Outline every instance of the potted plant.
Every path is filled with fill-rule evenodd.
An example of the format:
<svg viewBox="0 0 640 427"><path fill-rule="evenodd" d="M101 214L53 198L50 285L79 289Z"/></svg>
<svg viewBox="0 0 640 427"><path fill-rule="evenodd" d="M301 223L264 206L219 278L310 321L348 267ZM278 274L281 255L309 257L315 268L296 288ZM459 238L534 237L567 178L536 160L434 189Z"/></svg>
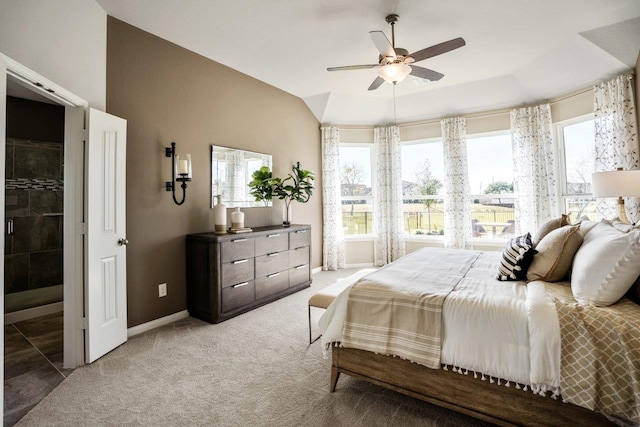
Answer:
<svg viewBox="0 0 640 427"><path fill-rule="evenodd" d="M253 172L252 177L252 181L248 184L250 188L250 194L253 195L256 201L262 201L266 207L267 202L271 200L273 195L272 176L272 172L268 166L262 166L261 168Z"/></svg>
<svg viewBox="0 0 640 427"><path fill-rule="evenodd" d="M298 162L292 168L292 172L285 179L275 178L271 179L273 195L284 201L283 212L283 224L286 228L291 225L291 202L294 200L300 203L307 203L311 196L313 189L313 182L315 178L314 172L300 168L300 162Z"/></svg>

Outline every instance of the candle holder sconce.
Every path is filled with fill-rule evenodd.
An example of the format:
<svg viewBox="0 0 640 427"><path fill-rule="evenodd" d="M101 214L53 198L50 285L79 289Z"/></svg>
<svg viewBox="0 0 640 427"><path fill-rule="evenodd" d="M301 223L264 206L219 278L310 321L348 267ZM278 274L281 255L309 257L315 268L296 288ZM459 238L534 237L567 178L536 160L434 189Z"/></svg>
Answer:
<svg viewBox="0 0 640 427"><path fill-rule="evenodd" d="M192 171L191 158L190 154L186 154L182 160L176 152L176 143L172 142L170 147L166 147L165 150L166 157L170 157L172 160L171 171L172 169L172 181L166 181L166 191L172 191L173 200L178 206L184 203L186 196L187 182L192 180ZM176 197L176 182L181 182L182 194L182 198L179 202Z"/></svg>

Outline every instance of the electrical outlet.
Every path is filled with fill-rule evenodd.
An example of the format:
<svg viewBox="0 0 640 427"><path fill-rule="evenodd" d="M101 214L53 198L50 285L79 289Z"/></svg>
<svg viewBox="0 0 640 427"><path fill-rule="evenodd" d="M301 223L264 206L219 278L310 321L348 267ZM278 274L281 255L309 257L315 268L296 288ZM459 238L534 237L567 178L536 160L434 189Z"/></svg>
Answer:
<svg viewBox="0 0 640 427"><path fill-rule="evenodd" d="M161 283L163 284L159 284L158 287L159 297L166 297L167 295L167 283Z"/></svg>

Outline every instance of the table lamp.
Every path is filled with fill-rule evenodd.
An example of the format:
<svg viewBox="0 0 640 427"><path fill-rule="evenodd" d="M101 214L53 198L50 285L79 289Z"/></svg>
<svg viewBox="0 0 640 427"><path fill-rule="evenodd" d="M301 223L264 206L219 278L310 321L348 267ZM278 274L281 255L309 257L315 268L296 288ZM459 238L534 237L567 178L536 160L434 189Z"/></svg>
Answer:
<svg viewBox="0 0 640 427"><path fill-rule="evenodd" d="M640 170L629 170L625 171L619 168L615 171L598 172L592 174L592 193L594 198L618 197L618 202L619 218L621 222L629 223L625 210L623 197L640 197Z"/></svg>

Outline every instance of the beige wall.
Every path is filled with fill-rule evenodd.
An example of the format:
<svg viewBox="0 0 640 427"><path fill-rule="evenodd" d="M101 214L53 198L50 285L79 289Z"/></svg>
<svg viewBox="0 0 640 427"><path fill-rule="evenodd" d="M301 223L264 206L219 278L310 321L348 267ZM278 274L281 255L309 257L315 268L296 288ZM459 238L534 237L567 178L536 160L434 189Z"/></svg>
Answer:
<svg viewBox="0 0 640 427"><path fill-rule="evenodd" d="M321 165L319 124L302 100L275 88L108 16L107 29L107 111L128 120L127 143L127 236L129 241L127 263L129 327L186 309L185 234L212 231L214 227L213 211L210 207L210 145L214 144L273 154L275 176L285 176L296 161L317 174L315 193L308 204L293 204L294 223L312 224L312 267L321 266ZM186 203L180 206L174 204L170 194L164 190L164 182L171 179L170 160L165 157L165 148L176 141L178 153L191 153L193 164L193 181L188 184ZM249 227L281 223L281 204L277 200L274 208L245 209L245 222ZM158 284L168 282L168 297L158 298Z"/></svg>

